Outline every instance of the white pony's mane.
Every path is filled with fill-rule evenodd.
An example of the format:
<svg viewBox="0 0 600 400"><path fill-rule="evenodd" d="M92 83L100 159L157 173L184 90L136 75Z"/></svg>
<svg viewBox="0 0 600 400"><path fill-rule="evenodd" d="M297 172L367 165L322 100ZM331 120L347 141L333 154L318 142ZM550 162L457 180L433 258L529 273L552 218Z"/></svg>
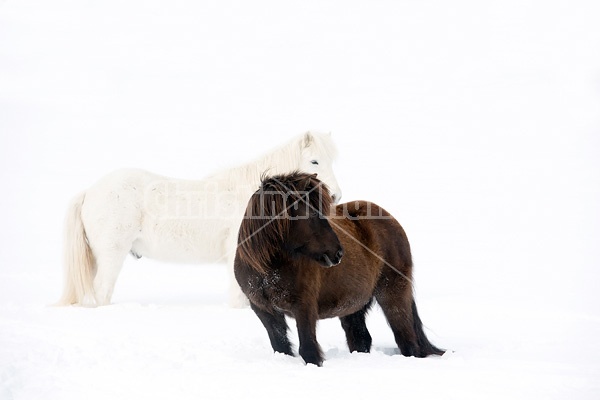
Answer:
<svg viewBox="0 0 600 400"><path fill-rule="evenodd" d="M330 134L317 133L313 132L307 132L294 138L289 142L272 150L260 157L237 167L222 171L211 176L211 178L226 181L226 186L238 184L240 181L251 182L260 182L261 176L266 173L270 175L288 172L298 168L302 158L302 152L304 148L313 147L316 149L318 154L323 154L333 160L337 157L337 151L331 138Z"/></svg>

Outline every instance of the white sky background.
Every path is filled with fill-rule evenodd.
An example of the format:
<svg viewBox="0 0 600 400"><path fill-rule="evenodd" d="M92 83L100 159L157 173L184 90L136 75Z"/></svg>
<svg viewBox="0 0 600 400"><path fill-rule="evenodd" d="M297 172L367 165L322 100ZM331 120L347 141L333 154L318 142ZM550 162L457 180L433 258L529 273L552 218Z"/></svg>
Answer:
<svg viewBox="0 0 600 400"><path fill-rule="evenodd" d="M512 300L598 312L595 286L599 277L600 205L600 6L595 1L411 2L249 2L237 1L194 2L183 1L0 1L0 222L0 272L42 272L59 280L63 217L69 199L109 171L122 167L140 167L170 176L197 178L253 158L309 129L333 132L340 154L335 170L346 201L365 198L388 208L404 226L413 245L419 294L471 293L475 296L510 296Z"/></svg>

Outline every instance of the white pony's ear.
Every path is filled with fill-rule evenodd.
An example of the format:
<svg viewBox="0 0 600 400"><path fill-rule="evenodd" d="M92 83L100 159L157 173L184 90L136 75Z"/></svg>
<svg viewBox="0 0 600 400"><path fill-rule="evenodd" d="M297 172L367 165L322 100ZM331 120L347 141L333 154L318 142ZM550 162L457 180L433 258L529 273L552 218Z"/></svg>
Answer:
<svg viewBox="0 0 600 400"><path fill-rule="evenodd" d="M302 146L303 148L307 148L310 147L314 140L314 138L311 132L306 132L303 137L302 140Z"/></svg>

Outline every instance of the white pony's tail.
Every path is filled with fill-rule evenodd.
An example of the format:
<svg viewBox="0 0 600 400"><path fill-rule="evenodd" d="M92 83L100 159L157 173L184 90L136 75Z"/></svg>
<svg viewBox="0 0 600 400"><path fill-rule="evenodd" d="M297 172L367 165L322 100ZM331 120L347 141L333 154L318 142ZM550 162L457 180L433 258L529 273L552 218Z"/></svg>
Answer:
<svg viewBox="0 0 600 400"><path fill-rule="evenodd" d="M81 209L86 193L82 193L73 200L67 212L65 228L64 249L64 255L65 277L63 294L57 305L83 304L87 302L95 303L94 296L93 281L95 270L95 260L87 240L83 223L81 217Z"/></svg>

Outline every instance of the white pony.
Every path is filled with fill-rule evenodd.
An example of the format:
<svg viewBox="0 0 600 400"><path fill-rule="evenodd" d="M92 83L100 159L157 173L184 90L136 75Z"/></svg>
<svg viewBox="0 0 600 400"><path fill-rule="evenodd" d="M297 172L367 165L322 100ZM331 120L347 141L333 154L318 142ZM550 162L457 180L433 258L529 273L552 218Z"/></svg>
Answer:
<svg viewBox="0 0 600 400"><path fill-rule="evenodd" d="M233 261L237 244L237 235L249 197L259 188L261 173L278 174L299 170L316 174L330 189L336 203L340 199L341 193L332 170L335 149L330 134L318 134L309 132L253 162L215 174L203 180L192 181L167 178L142 170L120 170L106 176L75 199L69 209L66 222L65 255L65 283L64 292L59 305L77 304L95 306L110 304L115 284L127 254L131 253L136 257L147 257L172 262L196 263L226 261L231 272L229 301L231 306L240 307L248 302L233 277Z"/></svg>

